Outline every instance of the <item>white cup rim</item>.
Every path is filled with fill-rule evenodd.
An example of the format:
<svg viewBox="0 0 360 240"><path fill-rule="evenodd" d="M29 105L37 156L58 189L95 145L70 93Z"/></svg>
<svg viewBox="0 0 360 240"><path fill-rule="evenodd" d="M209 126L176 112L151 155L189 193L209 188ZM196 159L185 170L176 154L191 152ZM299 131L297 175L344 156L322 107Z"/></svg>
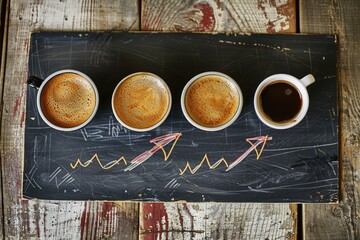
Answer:
<svg viewBox="0 0 360 240"><path fill-rule="evenodd" d="M280 129L278 130L287 129L293 127L301 122L306 115L309 107L309 97L307 89L301 81L297 78L288 74L280 74L275 74L268 77L261 82L258 86L254 95L254 105L255 111L259 119L266 125L274 129ZM295 117L291 121L283 123L277 123L273 121L266 117L259 106L260 102L259 100L259 96L264 87L268 85L273 82L277 82L278 81L283 81L288 82L292 85L295 86L301 95L302 101L302 105L300 110Z"/></svg>
<svg viewBox="0 0 360 240"><path fill-rule="evenodd" d="M153 73L149 72L136 72L126 76L118 83L113 92L111 100L111 103L113 114L119 123L126 128L137 132L143 132L150 131L160 126L167 118L170 113L172 105L172 97L170 89L164 80L159 76ZM120 85L125 81L130 78L137 75L149 75L154 77L162 83L168 93L168 98L169 102L168 107L165 114L161 120L152 126L147 128L137 128L130 126L121 120L116 113L114 103L115 94Z"/></svg>
<svg viewBox="0 0 360 240"><path fill-rule="evenodd" d="M94 117L95 116L98 109L99 103L99 95L98 90L95 84L90 77L83 73L79 71L71 69L65 69L63 70L57 71L48 76L41 84L37 95L37 108L40 115L44 122L49 126L54 129L61 131L69 132L70 131L74 131L82 128L88 124ZM94 90L95 94L95 106L93 111L89 118L84 122L78 126L72 127L67 128L58 126L49 121L46 117L41 108L40 100L42 91L47 82L48 82L53 78L58 75L62 74L65 73L73 73L81 76L87 80L91 85Z"/></svg>
<svg viewBox="0 0 360 240"><path fill-rule="evenodd" d="M239 86L235 80L229 76L223 73L215 71L208 71L196 75L189 80L183 89L181 96L181 108L183 113L185 117L188 121L190 123L195 127L202 130L207 131L219 131L224 129L228 127L236 121L240 114L242 110L243 104L243 95L241 90ZM185 104L185 98L187 90L193 82L200 78L209 75L214 75L222 77L231 83L236 89L238 93L239 99L239 104L237 109L235 113L230 120L223 124L223 125L215 127L207 127L199 124L193 120L187 112Z"/></svg>

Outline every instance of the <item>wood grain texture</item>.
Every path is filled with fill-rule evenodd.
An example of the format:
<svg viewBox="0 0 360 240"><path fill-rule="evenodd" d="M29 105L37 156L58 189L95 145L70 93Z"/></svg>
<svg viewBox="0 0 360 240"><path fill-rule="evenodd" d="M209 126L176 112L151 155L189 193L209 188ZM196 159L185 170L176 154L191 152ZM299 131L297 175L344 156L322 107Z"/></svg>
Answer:
<svg viewBox="0 0 360 240"><path fill-rule="evenodd" d="M6 49L6 44L7 42L3 40L6 39L7 35L7 30L8 18L6 0L1 0L0 3L0 46L2 46L0 49L0 54L1 58L0 63L1 63L0 72L0 99L2 99L3 89L3 75L5 68L5 63L6 51L3 51L3 49ZM0 109L2 109L2 102L0 102ZM1 111L0 113L0 120L1 118ZM0 131L1 133L1 128Z"/></svg>
<svg viewBox="0 0 360 240"><path fill-rule="evenodd" d="M188 0L184 1L170 0L142 0L142 8L141 29L155 31L184 31L207 32L244 32L259 33L296 32L296 4L295 0L286 0L274 1L256 0L258 1L248 0L244 1L238 0Z"/></svg>
<svg viewBox="0 0 360 240"><path fill-rule="evenodd" d="M146 240L155 239L296 239L297 227L297 209L296 205L288 205L288 208L284 208L283 204L237 204L233 203L229 204L203 203L154 203L150 204L143 204L139 210L143 214L140 220L140 239Z"/></svg>
<svg viewBox="0 0 360 240"><path fill-rule="evenodd" d="M15 220L20 229L12 228L14 226L6 226L6 238L15 239L93 239L119 238L121 235L126 239L137 239L138 233L138 209L134 207L131 203L111 203L105 202L101 203L95 202L73 202L33 201L21 200L19 205L15 205L21 218Z"/></svg>
<svg viewBox="0 0 360 240"><path fill-rule="evenodd" d="M227 204L209 203L205 204L189 203L158 203L154 204L146 203L140 203L140 239L273 239L297 239L297 205L281 204ZM217 1L213 0L203 1L186 0L188 1L142 0L142 6L141 29L151 31L185 31L208 32L250 32L255 33L296 32L296 1L233 1Z"/></svg>
<svg viewBox="0 0 360 240"><path fill-rule="evenodd" d="M0 41L2 48L0 49L1 55L0 53L1 58L0 63L1 63L0 70L0 99L3 99L3 87L4 77L5 65L6 51L3 50L6 49L7 41L6 42L7 36L7 30L9 13L8 8L7 1L5 0L1 0L3 1L0 1L0 36ZM0 209L1 213L0 226L1 229L0 234L0 239L4 239L4 216L3 199L2 182L3 170L1 167L0 174ZM0 163L1 165L4 160L1 152L0 157ZM0 123L2 119L2 111L0 111ZM0 104L0 109L2 109L3 101L1 101ZM3 131L0 127L0 133Z"/></svg>
<svg viewBox="0 0 360 240"><path fill-rule="evenodd" d="M339 109L341 126L339 130L341 134L340 140L341 172L341 191L342 198L339 204L333 205L315 205L309 204L304 206L304 237L307 239L360 239L360 209L359 205L360 195L360 153L359 149L360 143L360 102L358 94L360 89L360 84L359 80L360 74L360 20L359 16L360 6L360 2L355 0L339 1L328 1L324 0L318 1L306 0L301 2L300 11L300 31L306 33L334 33L338 35L339 49L338 75L339 77L339 98L340 104Z"/></svg>
<svg viewBox="0 0 360 240"><path fill-rule="evenodd" d="M21 188L21 162L23 155L24 128L26 92L26 82L28 65L29 32L34 31L74 31L117 30L139 30L138 4L136 0L108 1L65 1L26 0L12 1L7 0L10 5L6 63L4 82L3 109L1 140L1 153L2 159L5 226L5 239L71 239L94 239L110 237L117 238L125 236L129 239L137 239L138 225L138 203L114 203L60 202L36 201L21 200L20 196Z"/></svg>

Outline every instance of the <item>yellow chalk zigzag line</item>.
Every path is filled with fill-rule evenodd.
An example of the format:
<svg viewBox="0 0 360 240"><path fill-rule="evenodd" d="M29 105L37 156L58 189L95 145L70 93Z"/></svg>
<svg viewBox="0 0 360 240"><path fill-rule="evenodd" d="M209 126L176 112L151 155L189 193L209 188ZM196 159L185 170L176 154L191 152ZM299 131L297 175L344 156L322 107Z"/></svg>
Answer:
<svg viewBox="0 0 360 240"><path fill-rule="evenodd" d="M110 169L121 162L122 160L126 166L127 165L127 161L126 160L123 156L117 160L113 163L109 165L108 164L104 165L102 163L98 156L97 152L96 154L92 155L94 156L84 164L82 163L80 159L77 159L76 163L75 161L75 164L70 163L71 168L74 169L79 165L83 167L84 168L88 167L93 161L94 159L97 160L97 161L99 165L102 169L106 170Z"/></svg>
<svg viewBox="0 0 360 240"><path fill-rule="evenodd" d="M205 161L211 170L215 169L223 162L228 169L229 165L226 159L222 158L212 165L211 164L208 158L207 154L206 153L200 163L196 167L192 169L189 162L187 162L185 167L182 171L182 169L179 169L180 173L179 175L183 175L186 171L187 169L191 174L195 174L201 167ZM257 160L259 159L263 151L265 146L268 139L269 139L267 134L263 139L262 146L260 151L257 150L256 145L255 145L248 139L245 140L251 145L251 146L255 151Z"/></svg>
<svg viewBox="0 0 360 240"><path fill-rule="evenodd" d="M205 154L202 160L199 165L197 165L193 170L191 167L189 163L190 162L187 162L185 168L183 170L179 169L180 173L179 175L183 175L186 171L186 170L190 171L191 174L195 174L200 168L205 161L211 170L216 168L222 163L224 163L227 168L229 166L227 162L223 157L214 164L212 166L208 158L207 154Z"/></svg>

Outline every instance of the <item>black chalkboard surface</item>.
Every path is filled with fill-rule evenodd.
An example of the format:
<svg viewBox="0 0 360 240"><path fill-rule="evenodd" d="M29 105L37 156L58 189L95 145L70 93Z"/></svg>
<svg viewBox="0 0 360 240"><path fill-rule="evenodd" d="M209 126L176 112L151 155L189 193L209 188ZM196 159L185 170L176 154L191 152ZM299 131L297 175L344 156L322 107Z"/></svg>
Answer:
<svg viewBox="0 0 360 240"><path fill-rule="evenodd" d="M56 71L64 69L75 69L83 72L92 78L98 87L100 98L100 106L95 118L85 128L72 132L62 132L49 128L41 119L36 108L36 90L28 86L27 98L23 179L23 197L29 198L65 200L125 200L140 201L243 202L336 202L338 198L338 129L336 51L336 37L319 35L227 35L223 34L103 32L99 33L35 33L31 35L29 58L29 74L44 78ZM244 95L244 107L238 120L227 129L216 132L207 132L194 128L183 116L180 105L181 92L187 81L197 74L205 71L217 71L227 74L237 81ZM118 82L125 76L138 71L152 72L163 78L172 90L173 106L168 119L159 127L149 132L139 133L127 130L117 122L111 111L111 95ZM296 126L287 130L273 130L261 123L254 112L253 95L259 83L268 76L277 73L286 73L301 78L311 72L317 81L309 87L310 107L306 118Z"/></svg>

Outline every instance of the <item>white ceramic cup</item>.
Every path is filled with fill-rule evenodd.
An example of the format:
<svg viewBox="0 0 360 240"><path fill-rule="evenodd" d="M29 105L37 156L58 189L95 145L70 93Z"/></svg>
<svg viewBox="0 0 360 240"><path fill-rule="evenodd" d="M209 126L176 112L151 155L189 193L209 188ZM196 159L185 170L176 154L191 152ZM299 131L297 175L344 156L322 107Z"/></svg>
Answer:
<svg viewBox="0 0 360 240"><path fill-rule="evenodd" d="M111 101L113 114L119 123L128 129L138 132L144 132L152 130L158 127L165 121L169 114L171 109L172 103L172 99L171 92L168 86L164 80L160 77L152 73L146 72L137 72L127 76L120 81L116 87L113 92ZM143 120L143 122L139 121L138 123L132 122L128 119L134 119L137 118L136 114L139 114L129 105L139 105L137 107L143 116L148 116L150 119L153 113L152 113L148 105L146 105L146 101L153 104L157 101L154 100L160 97L165 97L164 101L167 102L166 110L161 119L157 119L156 122L152 123L151 126L147 126L146 119ZM121 85L129 83L130 79L135 79L136 81L133 86L135 90L126 90L121 94L117 92ZM124 104L124 107L119 101L125 95L131 96L127 101L132 103L128 104ZM157 94L156 91L164 91L167 93L165 95ZM149 87L142 89L137 89L147 85L149 83ZM124 110L128 113L120 113ZM144 82L140 82L141 80L142 77ZM119 115L128 115L128 117L124 116ZM116 110L120 108L119 105L122 110ZM139 125L144 124L144 127Z"/></svg>
<svg viewBox="0 0 360 240"><path fill-rule="evenodd" d="M268 77L260 83L255 93L254 98L254 105L256 113L258 117L263 123L272 128L277 129L287 129L292 127L298 124L305 116L308 110L309 106L309 97L308 92L306 88L311 84L315 82L314 76L310 74L307 75L301 79L295 77L287 74L276 74ZM261 106L261 101L260 97L263 90L268 86L277 82L284 82L289 84L295 88L298 92L300 96L302 103L300 109L297 114L293 118L286 121L278 122L274 121L266 114L264 112Z"/></svg>
<svg viewBox="0 0 360 240"><path fill-rule="evenodd" d="M99 104L99 96L97 88L94 82L85 74L79 71L70 69L66 69L55 72L47 77L45 80L33 76L28 79L28 84L33 87L38 88L37 99L37 109L41 117L46 124L51 127L57 130L62 131L72 131L77 130L87 125L94 117L97 111ZM57 76L68 73L77 74L87 81L91 86L94 92L95 96L95 102L93 110L91 114L86 121L82 122L82 123L72 127L67 127L59 126L50 121L46 116L42 109L41 104L41 100L43 91L46 84L53 80ZM61 109L61 104L59 106Z"/></svg>
<svg viewBox="0 0 360 240"><path fill-rule="evenodd" d="M183 89L181 97L181 105L182 111L186 119L195 127L202 130L207 131L218 131L226 128L232 124L239 116L241 112L243 104L243 96L240 88L236 81L229 76L225 74L218 72L212 71L204 72L197 75L190 79ZM186 104L186 96L191 85L198 80L208 76L212 76L219 77L224 80L226 80L227 85L236 90L236 96L233 96L238 102L236 110L233 114L229 120L219 126L207 126L196 121L192 118L187 109ZM216 89L208 94L210 98L216 97L216 90L222 91L218 89Z"/></svg>

